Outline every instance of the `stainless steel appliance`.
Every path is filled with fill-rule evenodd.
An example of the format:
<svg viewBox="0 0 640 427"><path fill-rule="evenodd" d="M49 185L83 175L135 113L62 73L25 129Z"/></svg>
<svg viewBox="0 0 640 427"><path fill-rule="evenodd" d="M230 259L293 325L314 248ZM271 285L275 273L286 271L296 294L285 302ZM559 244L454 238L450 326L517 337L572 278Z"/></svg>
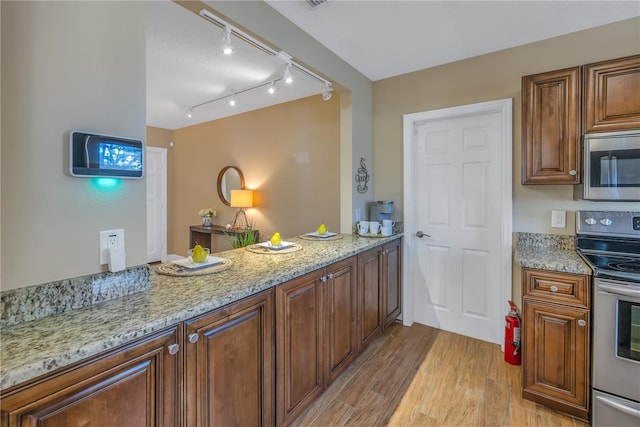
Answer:
<svg viewBox="0 0 640 427"><path fill-rule="evenodd" d="M369 221L381 221L385 219L390 219L394 211L394 201L376 201L372 202L369 202Z"/></svg>
<svg viewBox="0 0 640 427"><path fill-rule="evenodd" d="M584 135L583 146L583 183L574 187L574 195L576 199L598 200L640 201L640 130L593 134Z"/></svg>
<svg viewBox="0 0 640 427"><path fill-rule="evenodd" d="M640 212L578 211L576 219L576 249L594 271L593 290L592 423L595 426L640 426Z"/></svg>

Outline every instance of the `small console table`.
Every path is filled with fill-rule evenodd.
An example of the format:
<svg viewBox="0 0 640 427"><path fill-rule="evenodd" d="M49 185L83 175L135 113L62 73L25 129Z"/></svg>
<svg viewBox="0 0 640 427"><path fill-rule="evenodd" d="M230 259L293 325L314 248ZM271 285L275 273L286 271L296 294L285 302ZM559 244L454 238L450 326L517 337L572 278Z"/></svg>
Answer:
<svg viewBox="0 0 640 427"><path fill-rule="evenodd" d="M190 228L190 249L195 246L196 242L205 248L209 248L213 252L212 236L217 235L224 235L234 236L244 231L244 230L233 229L227 230L225 226L219 225L211 225L209 228L201 225L192 225ZM259 235L259 230L253 230L257 238Z"/></svg>

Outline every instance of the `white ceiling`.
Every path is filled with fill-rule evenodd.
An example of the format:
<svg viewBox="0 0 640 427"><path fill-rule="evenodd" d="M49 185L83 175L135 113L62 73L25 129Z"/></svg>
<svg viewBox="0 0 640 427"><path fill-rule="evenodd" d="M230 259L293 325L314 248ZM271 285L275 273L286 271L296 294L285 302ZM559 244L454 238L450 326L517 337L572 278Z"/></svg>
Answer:
<svg viewBox="0 0 640 427"><path fill-rule="evenodd" d="M272 7L373 81L390 77L630 18L640 16L640 1L450 1L331 0L313 9L303 0L264 0ZM265 87L239 94L237 106L231 108L226 98L195 109L191 120L186 117L186 107L208 101L282 76L284 61L267 55L233 37L235 53L227 57L220 53L222 44L221 29L198 16L171 2L149 2L147 25L147 119L150 126L174 129L320 93L322 86L320 82L301 73L294 74L296 81L290 86L281 85L275 96L267 95Z"/></svg>
<svg viewBox="0 0 640 427"><path fill-rule="evenodd" d="M276 56L269 55L232 35L233 55L222 54L222 30L214 24L173 2L159 1L147 3L146 51L147 79L147 125L172 130L321 93L323 83L293 68L291 72L294 81L290 86L278 81L275 94L271 95L266 91L271 81L282 78L286 62ZM191 119L187 117L187 108L226 96L226 98L194 108ZM236 92L237 103L233 108L229 104L231 91ZM241 93L240 91L267 82L265 86Z"/></svg>
<svg viewBox="0 0 640 427"><path fill-rule="evenodd" d="M303 1L265 0L268 4L370 79L374 81L549 38L634 17L640 16L640 1L427 1L375 1L331 0L313 9Z"/></svg>

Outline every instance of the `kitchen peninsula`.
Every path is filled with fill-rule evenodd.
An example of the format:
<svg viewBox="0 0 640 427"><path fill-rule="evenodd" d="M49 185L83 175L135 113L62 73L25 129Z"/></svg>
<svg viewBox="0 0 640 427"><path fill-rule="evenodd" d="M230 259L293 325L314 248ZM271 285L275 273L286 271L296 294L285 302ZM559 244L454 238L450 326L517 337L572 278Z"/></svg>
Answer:
<svg viewBox="0 0 640 427"><path fill-rule="evenodd" d="M214 422L207 417L235 417L243 413L250 419L274 419L274 407L279 425L290 422L313 400L306 395L296 395L297 386L307 387L306 380L312 381L317 396L400 312L401 290L401 234L378 239L340 234L338 240L312 241L297 237L288 239L303 249L289 254L258 253L239 249L215 254L233 261L230 268L211 275L175 277L151 273L151 286L149 290L58 315L3 328L2 365L0 387L3 391L2 415L3 427L24 418L35 419L66 412L69 417L97 399L111 399L110 411L126 407L123 416L158 425L176 425L184 415L187 425ZM217 384L253 384L251 404L238 408L229 401L244 402L229 389L215 391ZM313 378L297 378L298 372L313 372ZM303 365L306 357L315 362L315 370ZM220 407L204 404L210 400L220 401ZM214 365L212 352L220 351ZM184 392L184 407L179 397ZM216 393L215 398L205 393Z"/></svg>

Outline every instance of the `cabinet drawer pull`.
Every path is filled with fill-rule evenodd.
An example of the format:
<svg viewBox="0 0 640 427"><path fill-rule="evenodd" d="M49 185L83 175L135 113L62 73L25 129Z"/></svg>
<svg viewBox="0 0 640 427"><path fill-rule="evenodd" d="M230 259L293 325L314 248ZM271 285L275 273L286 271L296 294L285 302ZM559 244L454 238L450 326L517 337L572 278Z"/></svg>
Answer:
<svg viewBox="0 0 640 427"><path fill-rule="evenodd" d="M581 319L577 321L578 325L582 327L586 326L587 322L585 320Z"/></svg>
<svg viewBox="0 0 640 427"><path fill-rule="evenodd" d="M569 173L569 175L574 176L578 175L577 174L576 170L570 170Z"/></svg>
<svg viewBox="0 0 640 427"><path fill-rule="evenodd" d="M192 343L196 343L198 341L199 337L198 333L191 333L188 337L189 342Z"/></svg>
<svg viewBox="0 0 640 427"><path fill-rule="evenodd" d="M554 285L553 285L550 287L550 291L554 293L558 292L558 287Z"/></svg>
<svg viewBox="0 0 640 427"><path fill-rule="evenodd" d="M170 355L176 355L179 350L179 345L174 343L168 346L168 351Z"/></svg>
<svg viewBox="0 0 640 427"><path fill-rule="evenodd" d="M327 282L327 278L326 276L322 276L321 279L322 282L325 283Z"/></svg>
<svg viewBox="0 0 640 427"><path fill-rule="evenodd" d="M334 275L331 273L329 273L328 277L331 281L332 280L334 279Z"/></svg>

